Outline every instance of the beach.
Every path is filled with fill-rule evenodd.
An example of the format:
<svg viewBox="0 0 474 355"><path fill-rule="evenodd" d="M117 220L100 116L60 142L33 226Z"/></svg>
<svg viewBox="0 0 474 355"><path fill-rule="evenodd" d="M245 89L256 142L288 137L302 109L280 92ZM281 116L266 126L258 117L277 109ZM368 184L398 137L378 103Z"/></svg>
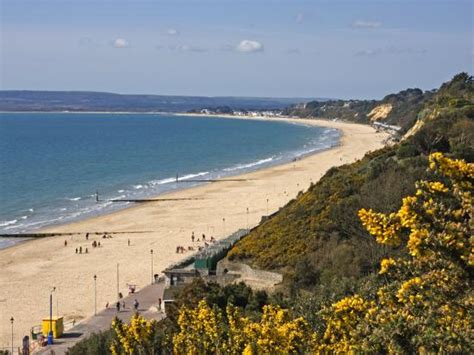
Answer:
<svg viewBox="0 0 474 355"><path fill-rule="evenodd" d="M292 162L237 176L243 181L222 181L160 195L171 200L145 203L112 213L64 225L46 228L41 232L62 233L80 233L69 236L49 237L26 242L0 251L0 348L10 345L11 333L10 317L15 317L14 328L15 343L19 344L22 337L29 334L30 328L41 323L42 318L49 318L49 297L51 288L56 287L53 296L53 315L64 316L66 321L74 319L78 322L94 314L94 275L97 275L97 305L100 310L108 303L112 304L116 298L117 288L117 268L119 272L119 291L128 294L127 284L137 285L138 289L150 283L152 273L159 273L171 264L190 255L191 251L176 253L176 246L197 248L203 241L191 243L191 233L202 240L202 234L219 239L239 229L257 225L263 216L273 213L318 180L329 168L351 162L362 157L365 153L380 148L387 137L386 133L377 133L371 126L322 120L282 119L275 119L339 129L342 133L340 145L332 149L317 153ZM107 231L113 238L102 239L101 235ZM102 243L100 247L92 248L93 241ZM76 254L76 248L82 248L83 254ZM90 233L87 241L85 234Z"/></svg>

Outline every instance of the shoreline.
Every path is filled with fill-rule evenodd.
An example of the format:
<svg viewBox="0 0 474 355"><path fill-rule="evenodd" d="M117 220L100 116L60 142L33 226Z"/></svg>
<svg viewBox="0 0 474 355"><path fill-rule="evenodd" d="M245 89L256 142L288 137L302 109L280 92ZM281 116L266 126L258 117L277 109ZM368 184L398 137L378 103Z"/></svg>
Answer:
<svg viewBox="0 0 474 355"><path fill-rule="evenodd" d="M239 177L240 175L288 163L295 159L299 160L311 155L326 151L334 148L340 146L343 133L340 129L335 129L337 132L337 141L332 145L325 147L311 147L307 150L296 149L278 157L273 156L269 158L269 162L263 162L263 166L257 166L262 165L259 160L255 166L245 167L236 171L227 167L218 171L219 177L215 180L222 180ZM22 241L27 242L36 239L26 235L41 233L52 228L82 221L92 218L103 216L130 208L133 208L137 204L124 205L110 206L106 209L82 214L72 218L68 216L61 221L54 221L49 223L45 221L43 226L30 229L26 229L22 232L14 232L10 233L2 232L0 238L0 250L6 249L14 247L16 243L2 245L3 238L7 238L24 237L29 239ZM315 124L309 124L306 122L301 122L302 119L286 116L272 116L262 115L258 116L222 114L179 113L162 113L148 112L149 115L161 115L166 116L171 119L176 116L184 117L201 118L224 119L247 121L268 121L299 125L304 127L315 126L328 129L327 125ZM197 182L188 187L171 188L161 192L149 192L138 199L145 199L165 197L167 194L199 186L206 185L205 180L201 183ZM83 114L95 114L95 112L76 112ZM102 114L114 114L105 112ZM315 119L319 122L323 119ZM136 182L142 184L144 182Z"/></svg>
<svg viewBox="0 0 474 355"><path fill-rule="evenodd" d="M62 225L43 228L44 232L66 232L93 233L97 231L126 232L104 240L92 234L87 242L83 236L41 238L0 250L0 266L3 272L0 276L0 298L7 302L0 302L0 313L15 316L18 339L27 334L31 326L39 323L49 310L49 287L57 286L55 297L58 301L60 315L64 315L66 320L75 319L79 321L93 315L93 274L98 276L98 292L97 296L99 309L116 297L116 265L120 263L120 292L126 292L126 283L133 283L142 287L148 284L150 279L150 249L155 251L154 267L157 273L191 253L176 254L175 250L178 245L195 247L202 244L190 242L191 231L198 236L204 234L220 239L240 228L257 225L262 216L273 213L297 195L300 190L305 191L311 183L315 183L329 168L351 162L363 156L367 151L381 148L386 134L378 133L368 125L309 119L255 118L251 119L291 121L340 129L340 145L328 150L318 151L297 161L273 166L248 173L234 175L248 180L244 182L224 181L192 187L159 195L164 196L202 198L196 201L154 202L133 206L106 214ZM8 343L9 322L2 319L0 323L0 346ZM91 250L88 254L76 255L73 249L80 246ZM95 249L90 248L92 241L102 241L102 247ZM65 240L69 241L67 247L63 246ZM127 240L131 240L131 246L127 246ZM52 313L57 314L56 305Z"/></svg>

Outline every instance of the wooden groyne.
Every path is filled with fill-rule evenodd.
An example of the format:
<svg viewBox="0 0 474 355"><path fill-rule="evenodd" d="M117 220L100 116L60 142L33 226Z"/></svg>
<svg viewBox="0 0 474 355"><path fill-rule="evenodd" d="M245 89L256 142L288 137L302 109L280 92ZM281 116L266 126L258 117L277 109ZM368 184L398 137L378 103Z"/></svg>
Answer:
<svg viewBox="0 0 474 355"><path fill-rule="evenodd" d="M179 180L179 179L175 181L178 183L199 182L244 182L249 180L247 179L193 179Z"/></svg>
<svg viewBox="0 0 474 355"><path fill-rule="evenodd" d="M61 236L84 235L88 233L90 235L101 235L108 234L106 235L123 234L130 234L147 233L151 233L154 231L131 231L115 232L106 231L102 232L80 232L48 233L27 233L5 234L0 234L0 239L1 237L8 238L40 238Z"/></svg>
<svg viewBox="0 0 474 355"><path fill-rule="evenodd" d="M155 202L176 201L182 201L197 200L201 200L204 198L157 198L155 199L118 199L106 200L104 201L111 202L129 202L138 203ZM101 202L103 200L97 200L97 202Z"/></svg>

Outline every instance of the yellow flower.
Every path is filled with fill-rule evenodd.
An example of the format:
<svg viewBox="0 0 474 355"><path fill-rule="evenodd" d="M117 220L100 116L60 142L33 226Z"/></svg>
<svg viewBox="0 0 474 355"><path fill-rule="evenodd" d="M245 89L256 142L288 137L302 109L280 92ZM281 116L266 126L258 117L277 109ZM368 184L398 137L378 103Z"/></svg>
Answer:
<svg viewBox="0 0 474 355"><path fill-rule="evenodd" d="M394 259L390 258L386 258L381 261L381 268L379 272L379 274L385 274L391 266L395 265L396 263Z"/></svg>

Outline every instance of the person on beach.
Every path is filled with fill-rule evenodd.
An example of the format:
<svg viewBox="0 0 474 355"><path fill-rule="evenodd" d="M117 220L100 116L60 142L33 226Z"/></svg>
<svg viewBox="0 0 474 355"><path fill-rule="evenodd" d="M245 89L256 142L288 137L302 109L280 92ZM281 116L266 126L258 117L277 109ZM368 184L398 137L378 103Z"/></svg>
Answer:
<svg viewBox="0 0 474 355"><path fill-rule="evenodd" d="M67 247L67 240L64 241L64 246Z"/></svg>
<svg viewBox="0 0 474 355"><path fill-rule="evenodd" d="M204 233L202 235L202 240L205 241L206 239L206 237Z"/></svg>
<svg viewBox="0 0 474 355"><path fill-rule="evenodd" d="M128 246L130 246L130 239L128 239Z"/></svg>
<svg viewBox="0 0 474 355"><path fill-rule="evenodd" d="M89 233L86 233L86 240L90 239L89 238Z"/></svg>
<svg viewBox="0 0 474 355"><path fill-rule="evenodd" d="M87 255L88 251L88 248L85 248L85 252Z"/></svg>
<svg viewBox="0 0 474 355"><path fill-rule="evenodd" d="M117 301L116 306L117 313L118 312L120 312L121 305L119 301Z"/></svg>
<svg viewBox="0 0 474 355"><path fill-rule="evenodd" d="M137 299L135 299L134 302L134 307L135 311L138 311L139 303Z"/></svg>
<svg viewBox="0 0 474 355"><path fill-rule="evenodd" d="M101 245L100 240L98 243L98 247L102 246Z"/></svg>
<svg viewBox="0 0 474 355"><path fill-rule="evenodd" d="M76 248L75 251L76 255L78 252L78 248Z"/></svg>
<svg viewBox="0 0 474 355"><path fill-rule="evenodd" d="M191 239L194 244L195 237L194 232L192 232L192 234Z"/></svg>
<svg viewBox="0 0 474 355"><path fill-rule="evenodd" d="M80 254L82 254L82 246L80 246L79 251Z"/></svg>

